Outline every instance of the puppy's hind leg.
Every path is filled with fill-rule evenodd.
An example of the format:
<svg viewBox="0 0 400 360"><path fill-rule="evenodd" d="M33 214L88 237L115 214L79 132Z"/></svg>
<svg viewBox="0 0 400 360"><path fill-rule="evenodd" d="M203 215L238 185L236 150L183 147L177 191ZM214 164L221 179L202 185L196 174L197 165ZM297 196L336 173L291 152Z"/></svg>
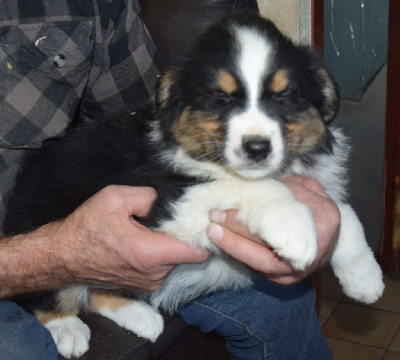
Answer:
<svg viewBox="0 0 400 360"><path fill-rule="evenodd" d="M115 322L120 326L135 333L139 337L145 338L153 342L157 339L162 332L164 327L164 323L163 318L159 312L146 302L139 300L122 297L116 293L104 290L92 290L91 295L91 311L95 312L106 317Z"/></svg>

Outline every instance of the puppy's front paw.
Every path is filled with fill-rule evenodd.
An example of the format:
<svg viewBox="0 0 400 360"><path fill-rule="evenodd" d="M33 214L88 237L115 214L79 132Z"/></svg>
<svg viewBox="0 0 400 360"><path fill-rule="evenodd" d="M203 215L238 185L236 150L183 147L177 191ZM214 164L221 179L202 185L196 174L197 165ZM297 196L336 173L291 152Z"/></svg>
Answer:
<svg viewBox="0 0 400 360"><path fill-rule="evenodd" d="M98 313L112 320L122 327L135 333L137 336L145 338L153 342L159 337L163 330L164 324L163 318L157 310L156 310L147 303L143 301L138 301L134 300L129 304L125 305L113 310L107 307L105 307L98 309Z"/></svg>
<svg viewBox="0 0 400 360"><path fill-rule="evenodd" d="M281 201L273 204L268 211L263 214L262 219L262 223L258 225L258 229L257 233L272 247L276 254L288 260L296 270L303 270L315 260L317 249L317 236L311 212L305 205L294 201Z"/></svg>
<svg viewBox="0 0 400 360"><path fill-rule="evenodd" d="M282 228L274 234L277 237L281 236L285 239L283 246L275 248L274 251L280 256L290 261L293 267L297 270L303 270L312 263L315 259L317 251L317 236L312 216L310 210L302 204L298 203L292 203L285 211L287 214L282 213L282 220L276 224L281 224Z"/></svg>
<svg viewBox="0 0 400 360"><path fill-rule="evenodd" d="M66 358L78 357L85 353L89 349L90 331L89 327L76 316L68 316L68 317L56 319L48 322L45 326L50 332L57 346L57 349L60 354Z"/></svg>

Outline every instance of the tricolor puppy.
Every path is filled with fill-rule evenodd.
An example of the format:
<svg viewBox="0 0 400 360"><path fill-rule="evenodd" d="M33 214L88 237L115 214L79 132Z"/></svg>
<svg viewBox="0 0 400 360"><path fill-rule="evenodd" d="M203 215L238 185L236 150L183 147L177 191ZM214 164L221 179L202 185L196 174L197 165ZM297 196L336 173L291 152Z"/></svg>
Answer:
<svg viewBox="0 0 400 360"><path fill-rule="evenodd" d="M338 105L338 91L329 73L315 52L308 47L295 45L281 34L271 22L254 15L237 15L227 18L210 28L178 56L160 81L155 109L149 108L138 109L136 114L88 122L77 122L61 137L45 142L40 150L25 161L11 200L4 229L8 235L31 230L50 221L65 217L90 196L109 184L122 184L155 187L159 197L149 218L139 220L156 230L166 232L191 245L209 248L215 253L207 262L197 265L183 265L176 267L159 290L139 300L122 299L114 292L94 290L82 283L49 294L49 301L30 299L30 308L50 330L57 342L60 353L65 356L79 355L87 350L90 330L76 315L82 309L98 312L139 335L153 341L162 333L163 321L157 309L161 307L172 312L181 304L201 294L230 287L242 288L252 285L252 274L246 267L221 252L210 243L206 235L210 209L238 209L238 219L270 245L279 256L289 260L295 269L302 270L314 261L317 249L316 234L310 210L295 200L289 190L275 179L290 174L309 176L317 180L339 207L341 214L340 236L331 263L347 295L362 302L370 303L378 299L383 290L382 273L365 239L362 227L353 210L345 201L346 170L345 163L350 146L339 128L328 126L334 118Z"/></svg>

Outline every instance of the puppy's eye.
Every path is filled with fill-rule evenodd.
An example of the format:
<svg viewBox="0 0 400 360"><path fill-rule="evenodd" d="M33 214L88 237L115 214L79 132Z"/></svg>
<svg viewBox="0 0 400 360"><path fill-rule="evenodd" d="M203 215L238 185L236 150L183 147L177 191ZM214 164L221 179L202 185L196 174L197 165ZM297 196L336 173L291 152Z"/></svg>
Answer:
<svg viewBox="0 0 400 360"><path fill-rule="evenodd" d="M233 100L232 96L220 90L209 89L211 90L205 91L202 93L193 101L193 105L200 108L205 109L211 109L216 110L227 107L231 104Z"/></svg>
<svg viewBox="0 0 400 360"><path fill-rule="evenodd" d="M296 100L297 98L297 93L295 89L291 88L288 88L278 93L274 93L273 97L278 104L287 104L288 102L292 102Z"/></svg>
<svg viewBox="0 0 400 360"><path fill-rule="evenodd" d="M293 95L294 93L295 92L291 89L285 89L285 90L276 94L277 97L289 97Z"/></svg>
<svg viewBox="0 0 400 360"><path fill-rule="evenodd" d="M212 92L215 99L218 103L223 104L229 104L233 99L233 97L231 95L220 90L217 90Z"/></svg>

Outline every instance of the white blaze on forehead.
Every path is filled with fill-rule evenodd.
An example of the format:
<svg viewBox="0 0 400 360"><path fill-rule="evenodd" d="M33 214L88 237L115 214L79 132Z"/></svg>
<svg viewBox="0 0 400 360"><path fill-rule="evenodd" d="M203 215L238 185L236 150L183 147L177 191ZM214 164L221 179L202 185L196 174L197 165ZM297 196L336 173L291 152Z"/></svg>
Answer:
<svg viewBox="0 0 400 360"><path fill-rule="evenodd" d="M248 93L248 97L250 101L250 106L256 106L259 98L260 92L262 88L262 82L269 67L269 60L272 50L270 45L266 42L266 38L260 34L255 29L241 28L237 28L237 36L239 48L239 61L238 65Z"/></svg>
<svg viewBox="0 0 400 360"><path fill-rule="evenodd" d="M235 172L246 178L259 178L267 176L280 168L282 162L284 145L281 130L279 123L268 115L267 111L259 106L263 83L270 69L273 50L266 37L261 34L255 29L237 27L235 30L237 36L238 58L237 66L241 82L245 88L246 98L246 106L232 115L228 123L225 148L224 154L227 161L227 165ZM247 152L243 149L243 141L250 136L258 136L270 142L271 150L267 157L261 160L255 161L249 157Z"/></svg>

